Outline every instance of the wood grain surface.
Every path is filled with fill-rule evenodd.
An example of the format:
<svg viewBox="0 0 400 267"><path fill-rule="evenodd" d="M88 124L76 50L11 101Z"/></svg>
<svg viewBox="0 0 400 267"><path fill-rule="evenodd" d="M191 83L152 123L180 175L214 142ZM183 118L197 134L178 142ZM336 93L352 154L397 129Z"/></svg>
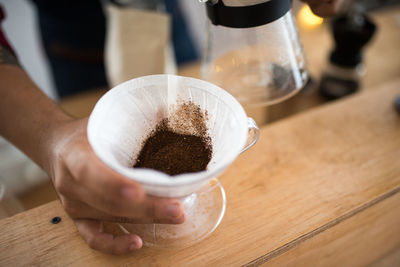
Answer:
<svg viewBox="0 0 400 267"><path fill-rule="evenodd" d="M153 249L145 248L133 254L121 257L105 255L90 249L79 236L71 220L67 217L58 201L40 207L0 221L0 266L36 265L41 266L201 266L232 266L283 263L296 266L296 261L290 260L290 253L296 256L309 244L310 252L301 258L303 265L310 265L324 260L325 255L343 255L348 265L360 263L354 257L350 257L339 244L350 244L353 237L360 243L372 242L382 249L371 246L354 251L368 254L367 262L373 262L396 247L400 241L397 228L399 199L400 175L400 117L393 107L394 96L400 93L400 80L396 80L372 91L353 96L345 100L329 104L264 127L258 144L239 157L231 167L220 177L226 190L228 203L226 214L221 224L211 236L198 244L185 249ZM53 216L62 216L62 222L54 226L50 221ZM376 237L381 235L385 237L385 242ZM340 235L349 242L341 241Z"/></svg>
<svg viewBox="0 0 400 267"><path fill-rule="evenodd" d="M349 266L364 266L371 263L371 262L377 266L382 265L380 258L388 258L387 255L392 253L393 247L396 250L400 249L400 196L399 187L387 195L384 195L380 198L361 207L361 210L352 216L352 214L346 214L343 222L325 230L324 227L319 229L322 233L305 242L299 243L292 249L285 253L274 258L270 261L265 262L265 266L310 266L310 262L315 266L340 266L344 267ZM400 264L400 258L395 258L390 262L392 267ZM257 262L253 262L254 264L262 262L262 257Z"/></svg>

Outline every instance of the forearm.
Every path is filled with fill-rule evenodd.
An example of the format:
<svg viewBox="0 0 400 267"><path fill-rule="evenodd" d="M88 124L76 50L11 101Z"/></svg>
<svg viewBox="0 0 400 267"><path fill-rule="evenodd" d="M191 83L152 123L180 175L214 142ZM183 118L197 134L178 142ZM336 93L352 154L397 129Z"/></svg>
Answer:
<svg viewBox="0 0 400 267"><path fill-rule="evenodd" d="M48 163L51 152L51 146L54 141L53 138L55 129L62 124L72 119L61 111L54 102L45 95L41 91L28 76L23 69L15 65L7 64L0 63L0 135L7 139L21 150L48 172Z"/></svg>

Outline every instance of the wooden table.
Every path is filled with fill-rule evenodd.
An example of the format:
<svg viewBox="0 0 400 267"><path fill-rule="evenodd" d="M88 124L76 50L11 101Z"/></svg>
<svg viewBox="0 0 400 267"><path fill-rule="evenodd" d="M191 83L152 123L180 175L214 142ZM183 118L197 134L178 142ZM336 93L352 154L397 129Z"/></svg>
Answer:
<svg viewBox="0 0 400 267"><path fill-rule="evenodd" d="M0 266L40 265L109 266L166 266L170 265L187 266L230 266L263 264L277 266L287 265L306 266L355 266L369 264L373 266L400 266L400 116L394 112L392 101L395 95L400 93L400 58L398 50L400 44L399 7L388 10L379 11L373 14L380 28L366 55L367 72L361 94L342 101L326 105L264 127L260 141L256 146L239 157L221 178L226 190L228 201L227 212L221 224L210 237L193 247L182 250L156 250L147 248L128 256L118 257L101 254L88 248L57 200L40 207L0 221ZM324 65L326 56L330 48L330 38L327 26L310 30L300 28L301 34L312 75L318 78ZM314 89L302 92L292 99L269 110L269 117L275 120L323 103ZM87 116L97 100L106 91L95 91L62 101L61 106L75 116ZM181 69L180 75L198 77L198 64ZM55 216L62 216L62 223L54 225L48 221ZM33 203L35 197L29 196L25 202ZM43 189L47 192L52 188L50 184Z"/></svg>
<svg viewBox="0 0 400 267"><path fill-rule="evenodd" d="M211 236L195 246L184 249L154 249L146 248L127 256L110 256L91 250L80 237L76 229L58 201L53 202L0 221L0 266L38 265L43 266L65 265L82 266L229 266L269 264L276 266L288 265L313 266L355 266L382 262L381 258L399 264L400 238L400 116L393 107L394 96L400 94L400 80L396 80L375 90L356 95L347 99L323 106L262 128L260 140L257 145L239 157L231 167L220 177L227 194L227 211L222 223ZM61 216L62 222L56 225L49 223L54 216Z"/></svg>

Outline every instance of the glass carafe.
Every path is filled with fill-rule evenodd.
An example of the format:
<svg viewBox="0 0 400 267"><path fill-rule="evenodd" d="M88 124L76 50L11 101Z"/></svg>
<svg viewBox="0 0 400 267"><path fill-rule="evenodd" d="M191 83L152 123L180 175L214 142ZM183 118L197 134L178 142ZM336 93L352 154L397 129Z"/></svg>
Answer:
<svg viewBox="0 0 400 267"><path fill-rule="evenodd" d="M280 102L292 96L302 88L307 79L307 70L303 50L291 11L291 0L272 0L268 1L262 0L245 1L235 0L207 0L206 5L208 18L207 35L202 65L202 78L220 86L237 98L242 105L249 106L259 106L268 105Z"/></svg>

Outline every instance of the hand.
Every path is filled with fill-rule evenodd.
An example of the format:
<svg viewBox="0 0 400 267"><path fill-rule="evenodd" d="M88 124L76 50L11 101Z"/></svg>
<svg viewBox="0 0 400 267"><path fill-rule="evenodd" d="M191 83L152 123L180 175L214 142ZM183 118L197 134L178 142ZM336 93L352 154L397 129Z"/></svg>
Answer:
<svg viewBox="0 0 400 267"><path fill-rule="evenodd" d="M332 16L337 14L340 9L341 5L343 4L344 0L300 0L307 3L308 3L312 11L317 15L323 17L327 17Z"/></svg>
<svg viewBox="0 0 400 267"><path fill-rule="evenodd" d="M141 248L143 243L140 237L134 234L117 236L102 232L102 221L109 221L129 223L167 223L176 224L184 222L185 216L181 203L177 199L159 198L147 196L140 184L117 173L104 164L93 152L88 142L86 134L87 119L71 121L63 124L52 135L49 151L51 151L49 172L65 210L74 221L79 232L91 248L108 253L121 254Z"/></svg>
<svg viewBox="0 0 400 267"><path fill-rule="evenodd" d="M52 179L55 188L66 211L74 221L81 235L92 248L107 253L121 254L140 248L143 244L141 238L133 234L115 236L103 232L102 225L103 221L142 223L181 223L186 219L181 203L177 199L158 198L147 196L139 184L119 174L108 167L94 154L88 142L86 134L87 119L81 120L74 120L64 113L52 100L45 96L24 71L20 67L12 65L11 61L4 61L4 65L0 59L0 134L6 138L32 159L48 173Z"/></svg>

